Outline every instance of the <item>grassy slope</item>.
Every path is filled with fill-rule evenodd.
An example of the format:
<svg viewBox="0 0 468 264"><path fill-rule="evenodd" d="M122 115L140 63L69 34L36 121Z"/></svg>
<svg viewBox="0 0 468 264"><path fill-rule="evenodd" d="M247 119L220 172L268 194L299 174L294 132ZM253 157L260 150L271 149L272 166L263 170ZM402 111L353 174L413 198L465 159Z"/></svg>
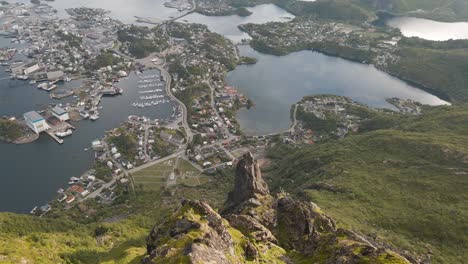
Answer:
<svg viewBox="0 0 468 264"><path fill-rule="evenodd" d="M461 49L445 50L411 46L405 46L399 51L401 58L398 63L389 66L390 72L399 76L404 79L417 83L448 97L452 101L459 102L468 100L468 76L466 73L468 69L468 49Z"/></svg>
<svg viewBox="0 0 468 264"><path fill-rule="evenodd" d="M182 197L190 199L205 199L216 208L220 207L226 198L227 190L231 189L233 175L216 175L211 177L211 181L205 185L194 187L179 185L176 194L172 196L157 190L146 191L137 189L137 195L133 197L123 196L111 206L107 205L100 207L96 205L92 206L93 202L79 208L75 207L64 213L53 213L43 218L7 213L0 213L0 263L19 263L23 260L33 263L84 263L88 264L97 263L140 263L142 257L146 252L146 238L154 224L160 222L177 208ZM105 231L103 235L96 237L95 230L100 227L104 227Z"/></svg>
<svg viewBox="0 0 468 264"><path fill-rule="evenodd" d="M32 261L36 263L139 263L140 257L145 253L144 240L147 230L141 227L136 219L114 224L93 224L85 225L67 220L45 219L22 215L2 213L0 217L0 249L1 263L19 263L23 261ZM105 226L108 230L102 240L102 244L97 242L94 235L94 230L99 226Z"/></svg>
<svg viewBox="0 0 468 264"><path fill-rule="evenodd" d="M400 121L398 128L374 131L348 137L342 141L293 150L283 146L272 150L272 156L276 161L276 166L271 168L273 185L307 196L321 206L343 225L372 236L383 238L397 247L424 254L430 251L434 253L433 260L437 263L461 263L468 258L468 238L465 234L468 226L467 186L468 182L467 176L455 173L462 171L468 172L468 165L460 160L461 152L468 156L468 105L450 108L444 107L429 111L423 117L413 117Z"/></svg>
<svg viewBox="0 0 468 264"><path fill-rule="evenodd" d="M412 16L417 16L429 19L451 22L456 21L468 21L468 3L464 0L389 0L351 0L354 2L372 10L387 10L397 14L405 15L410 11ZM415 12L422 9L425 12Z"/></svg>

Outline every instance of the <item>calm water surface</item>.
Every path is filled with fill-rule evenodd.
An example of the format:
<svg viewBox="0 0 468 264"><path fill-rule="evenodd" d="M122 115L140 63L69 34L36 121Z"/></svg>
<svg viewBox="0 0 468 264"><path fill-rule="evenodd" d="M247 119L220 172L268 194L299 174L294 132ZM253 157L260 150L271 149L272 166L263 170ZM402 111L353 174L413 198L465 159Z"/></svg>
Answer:
<svg viewBox="0 0 468 264"><path fill-rule="evenodd" d="M69 8L84 7L105 9L111 11L110 16L125 23L135 23L135 16L148 17L160 19L166 19L172 16L176 16L180 14L176 9L168 8L163 5L166 0L56 0L52 2L44 2L54 7L60 16L66 16L65 9ZM12 0L8 0L8 2L17 2L30 3L30 0L22 0L18 1Z"/></svg>
<svg viewBox="0 0 468 264"><path fill-rule="evenodd" d="M100 112L100 118L97 122L83 121L72 124L78 128L73 135L65 140L64 145L59 145L43 134L37 142L20 146L0 143L0 165L2 169L0 176L0 211L28 212L34 205L42 204L55 196L55 191L66 184L68 178L72 176L78 176L91 167L93 162L93 153L83 151L89 146L91 141L102 136L106 130L116 127L131 114L143 115L154 118L166 118L172 114L172 104L166 104L141 110L131 106L138 95L136 89L135 76L131 76L129 80L123 80L119 86L125 89L124 95L113 98L104 98L101 104L104 108ZM111 10L111 17L118 19L126 23L135 23L135 16L139 16L163 19L178 15L178 10L163 7L164 0L59 0L49 3L58 10L60 16L66 16L64 9L81 6ZM51 103L66 103L73 99L69 98L59 101L51 99L47 92L39 90L27 82L12 80L1 80L0 85L0 116L6 115L20 117L24 113L31 110L39 110ZM195 22L207 24L212 30L238 40L248 37L237 29L237 25L251 22L260 23L285 20L292 15L273 5L262 5L250 9L254 14L244 18L238 16L218 17L209 17L193 14L185 19ZM0 47L9 47L13 46L8 39L0 38ZM79 83L73 82L64 85L58 89L68 89L76 87ZM0 78L9 76L0 66ZM18 2L29 3L29 0L22 0ZM22 59L21 53L15 59Z"/></svg>
<svg viewBox="0 0 468 264"><path fill-rule="evenodd" d="M131 106L139 98L137 83L138 77L133 73L129 78L121 81L117 86L124 88L124 95L115 97L104 97L101 103L100 119L96 121L85 120L71 123L77 128L72 136L65 138L65 143L61 146L44 134L41 135L39 140L29 144L19 145L0 143L0 166L3 170L0 174L0 211L28 212L34 205L40 205L53 198L57 189L66 186L67 179L72 176L79 176L93 165L94 155L92 151L84 151L85 147L89 149L91 141L104 135L105 131L114 128L127 119L128 115L143 115L148 117L161 119L169 117L172 113L172 104L168 103L142 109ZM26 82L15 80L2 80L0 84L0 116L7 115L21 116L24 112L41 109L51 103L63 103L67 101L50 99L49 94L40 90ZM1 67L0 77L7 76ZM148 74L156 73L148 70Z"/></svg>
<svg viewBox="0 0 468 264"><path fill-rule="evenodd" d="M259 5L248 9L253 13L249 16L243 17L237 15L227 16L207 16L196 13L191 14L178 20L180 22L199 23L207 25L210 30L218 33L236 42L239 42L243 39L250 39L249 35L239 30L237 25L252 23L260 24L264 23L277 21L282 22L286 22L295 17L293 15L273 4L265 4L263 5Z"/></svg>
<svg viewBox="0 0 468 264"><path fill-rule="evenodd" d="M349 96L361 102L374 106L386 107L385 98L395 96L414 99L429 104L440 104L445 103L436 97L408 85L377 70L371 66L358 64L308 51L300 52L281 57L270 56L258 53L245 46L241 48L241 54L259 58L257 65L239 67L228 75L228 82L232 85L237 86L257 104L251 111L243 110L238 114L242 128L249 133L268 133L285 129L290 125L289 114L289 107L305 95L329 93ZM37 142L20 146L0 143L0 165L2 169L0 176L0 211L28 212L33 206L41 204L54 197L55 191L65 185L69 177L78 176L91 167L93 162L93 152L83 150L89 146L91 141L102 136L106 130L116 127L131 114L144 115L153 118L166 118L172 114L172 104L166 104L141 110L130 105L138 96L136 85L136 75L118 84L125 90L124 95L112 98L104 98L101 104L100 119L95 122L85 120L72 124L78 128L71 137L66 138L64 144L60 145L43 134ZM133 23L136 15L162 19L178 15L178 11L163 6L164 0L57 0L49 3L56 8L61 16L65 16L64 8L85 6L110 10L112 17L127 23ZM237 29L237 25L245 23L263 23L271 21L286 21L294 16L274 5L262 5L249 9L254 13L247 17L232 16L222 17L209 17L198 14L192 14L182 19L187 21L206 24L210 29L236 41L249 37ZM11 80L1 80L0 85L0 116L7 115L20 116L29 110L38 110L51 103L67 103L71 98L59 101L50 99L47 92L41 91L26 82ZM81 83L73 82L59 88L68 90ZM7 40L0 38L0 47L12 46ZM0 66L0 78L8 76Z"/></svg>
<svg viewBox="0 0 468 264"><path fill-rule="evenodd" d="M403 35L407 37L417 37L430 40L441 41L452 39L468 39L468 22L449 23L439 22L431 20L411 17L395 17L387 20L386 23L389 26L400 29Z"/></svg>
<svg viewBox="0 0 468 264"><path fill-rule="evenodd" d="M255 107L249 110L243 109L237 115L242 129L248 134L262 134L278 132L287 129L290 125L290 107L304 96L318 94L332 94L350 97L359 102L375 107L393 107L384 100L387 98L396 97L415 100L425 104L434 105L444 104L446 102L428 93L409 85L404 82L376 69L372 66L351 62L340 58L327 56L320 53L309 51L302 51L279 57L258 53L248 46L240 46L240 51L242 55L258 58L257 64L240 66L228 74L227 80L230 85L237 87L255 103Z"/></svg>

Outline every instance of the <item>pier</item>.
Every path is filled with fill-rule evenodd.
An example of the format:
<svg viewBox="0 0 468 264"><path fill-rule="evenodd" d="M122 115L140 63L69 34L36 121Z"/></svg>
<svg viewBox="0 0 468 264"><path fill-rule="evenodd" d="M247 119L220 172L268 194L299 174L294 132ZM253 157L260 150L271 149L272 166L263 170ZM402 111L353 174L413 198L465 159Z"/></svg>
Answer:
<svg viewBox="0 0 468 264"><path fill-rule="evenodd" d="M57 137L51 130L46 130L48 131L45 131L49 136L57 142L57 143L62 144L64 143L64 140Z"/></svg>
<svg viewBox="0 0 468 264"><path fill-rule="evenodd" d="M49 136L57 142L57 143L62 144L64 143L64 140L56 136L55 133L59 131L63 131L67 129L70 129L75 130L75 127L66 122L61 122L61 123L51 126L51 128L45 131Z"/></svg>

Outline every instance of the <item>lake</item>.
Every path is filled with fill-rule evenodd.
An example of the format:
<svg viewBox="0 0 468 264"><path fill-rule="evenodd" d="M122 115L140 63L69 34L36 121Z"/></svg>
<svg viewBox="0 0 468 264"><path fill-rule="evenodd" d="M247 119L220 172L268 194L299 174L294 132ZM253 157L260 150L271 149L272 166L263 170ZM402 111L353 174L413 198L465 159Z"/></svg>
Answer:
<svg viewBox="0 0 468 264"><path fill-rule="evenodd" d="M237 15L225 16L207 16L196 13L193 13L178 20L179 22L198 23L207 25L210 30L225 36L235 42L239 42L243 39L250 39L249 35L239 30L238 25L250 23L262 24L269 22L286 22L294 18L294 16L285 10L273 4L265 4L263 5L259 5L251 8L247 8L252 14L246 17L242 17Z"/></svg>
<svg viewBox="0 0 468 264"><path fill-rule="evenodd" d="M417 37L430 40L439 41L443 41L451 39L468 39L468 23L466 22L449 23L441 22L425 19L410 17L392 17L394 18L387 19L385 23L389 26L400 29L403 35L407 37Z"/></svg>
<svg viewBox="0 0 468 264"><path fill-rule="evenodd" d="M331 94L347 96L359 102L374 107L394 108L384 100L393 97L412 99L425 104L434 105L446 104L446 102L433 95L412 86L377 69L371 65L361 64L311 51L302 51L279 57L260 53L247 46L239 46L241 55L258 58L257 64L240 66L228 73L227 80L228 84L236 87L253 101L256 106L249 110L241 109L237 116L241 128L246 134L255 135L273 133L288 129L291 123L290 116L291 105L308 95L325 94Z"/></svg>

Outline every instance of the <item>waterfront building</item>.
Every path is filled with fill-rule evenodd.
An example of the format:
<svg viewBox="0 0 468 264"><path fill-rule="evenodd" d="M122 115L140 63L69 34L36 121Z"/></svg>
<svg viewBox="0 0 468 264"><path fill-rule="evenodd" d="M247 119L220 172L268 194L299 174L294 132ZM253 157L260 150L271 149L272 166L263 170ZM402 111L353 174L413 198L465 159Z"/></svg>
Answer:
<svg viewBox="0 0 468 264"><path fill-rule="evenodd" d="M63 80L64 76L64 72L62 71L54 71L52 72L47 72L47 78L50 82L51 81Z"/></svg>
<svg viewBox="0 0 468 264"><path fill-rule="evenodd" d="M35 111L31 111L24 114L24 118L25 120L27 125L37 134L38 134L50 128L46 122L45 118Z"/></svg>
<svg viewBox="0 0 468 264"><path fill-rule="evenodd" d="M35 72L39 70L40 68L39 64L35 62L28 62L30 63L25 63L17 65L11 67L11 72L15 75L28 75Z"/></svg>
<svg viewBox="0 0 468 264"><path fill-rule="evenodd" d="M66 112L63 108L56 106L51 110L51 111L53 115L54 116L59 119L59 120L63 122L66 121L70 119L69 116L68 112Z"/></svg>

